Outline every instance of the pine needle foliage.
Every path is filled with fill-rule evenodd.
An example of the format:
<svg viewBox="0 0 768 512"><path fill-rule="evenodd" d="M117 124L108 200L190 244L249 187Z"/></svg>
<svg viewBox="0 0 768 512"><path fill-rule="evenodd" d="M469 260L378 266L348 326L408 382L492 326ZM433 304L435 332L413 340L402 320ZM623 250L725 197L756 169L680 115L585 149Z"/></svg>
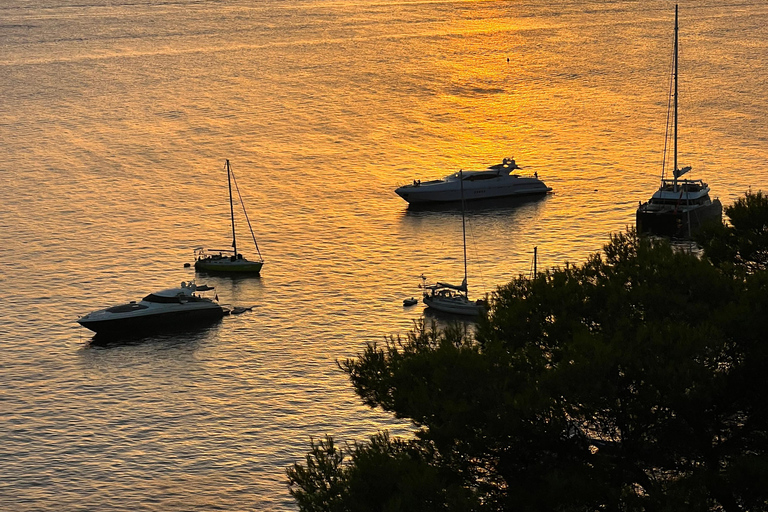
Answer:
<svg viewBox="0 0 768 512"><path fill-rule="evenodd" d="M733 213L731 232L710 230L703 257L671 246L668 242L640 237L633 229L612 236L604 248L581 264L550 269L531 278L521 276L495 291L490 312L472 333L458 325L444 330L420 321L407 336L369 345L358 357L338 362L364 404L412 421L415 430L411 439L397 439L382 431L365 443L336 448L331 437L313 444L304 464L296 464L288 472L291 491L302 511L575 511L768 510L768 381L764 377L768 353L768 275L762 255L768 253L768 240L761 238L768 224L741 212L768 210L768 200L755 193L725 211Z"/></svg>

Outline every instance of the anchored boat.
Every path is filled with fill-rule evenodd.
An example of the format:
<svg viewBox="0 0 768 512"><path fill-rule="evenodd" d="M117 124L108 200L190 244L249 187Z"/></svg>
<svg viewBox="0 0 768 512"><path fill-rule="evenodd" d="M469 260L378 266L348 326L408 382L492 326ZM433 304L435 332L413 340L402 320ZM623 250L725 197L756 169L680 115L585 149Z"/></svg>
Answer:
<svg viewBox="0 0 768 512"><path fill-rule="evenodd" d="M681 179L682 176L691 170L690 166L678 168L678 37L679 32L678 17L678 6L675 11L673 91L671 95L673 99L673 128L671 137L673 141L673 167L672 178L665 178L665 168L662 164L662 177L660 187L647 202L640 204L636 212L636 225L638 232L673 237L689 237L706 222L720 221L722 217L722 205L718 198L711 199L709 186L701 180ZM664 163L667 159L665 154Z"/></svg>
<svg viewBox="0 0 768 512"><path fill-rule="evenodd" d="M208 249L201 247L195 249L195 261L194 266L196 270L200 271L222 273L238 273L259 274L264 264L248 215L228 159L226 159L226 166L228 183L232 233L232 249ZM247 260L242 254L238 252L233 199L232 184L234 180L236 191L258 255L258 260Z"/></svg>
<svg viewBox="0 0 768 512"><path fill-rule="evenodd" d="M412 206L455 202L467 200L474 200L498 198L514 196L539 195L548 194L552 189L539 179L537 172L532 176L521 176L512 172L521 169L512 158L504 158L502 163L492 165L485 170L475 171L460 171L438 180L424 181L416 180L411 184L401 186L394 191Z"/></svg>
<svg viewBox="0 0 768 512"><path fill-rule="evenodd" d="M228 312L214 300L203 296L201 292L213 290L213 286L196 286L194 282L182 282L180 286L151 293L139 301L135 301L92 312L78 319L79 324L99 334L126 335L164 329L171 327L186 327L215 321L223 317Z"/></svg>
<svg viewBox="0 0 768 512"><path fill-rule="evenodd" d="M437 282L431 285L426 285L426 278L422 275L424 293L423 294L423 301L429 308L446 313L473 316L478 316L487 309L487 303L484 299L469 300L467 280L467 261L465 217L463 195L461 188L462 178L462 170L459 175L462 221L462 232L464 268L464 277L461 285L455 285L443 282Z"/></svg>

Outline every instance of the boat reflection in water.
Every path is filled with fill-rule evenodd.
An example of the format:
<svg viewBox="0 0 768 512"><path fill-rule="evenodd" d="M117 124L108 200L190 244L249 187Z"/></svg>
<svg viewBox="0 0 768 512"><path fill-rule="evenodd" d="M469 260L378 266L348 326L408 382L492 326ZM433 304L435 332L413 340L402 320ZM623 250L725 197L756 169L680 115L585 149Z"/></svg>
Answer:
<svg viewBox="0 0 768 512"><path fill-rule="evenodd" d="M96 333L88 340L84 341L84 348L107 349L142 345L155 346L162 346L167 348L184 346L193 347L208 340L221 325L220 321L200 323L196 322L185 326L173 324L149 331L140 331L124 333Z"/></svg>
<svg viewBox="0 0 768 512"><path fill-rule="evenodd" d="M520 168L513 158L504 158L502 163L493 165L484 170L478 171L460 171L438 180L432 180L423 182L416 180L411 184L399 187L394 191L412 206L467 201L515 196L536 195L543 195L549 193L552 189L539 179L537 173L532 176L522 176L511 172Z"/></svg>
<svg viewBox="0 0 768 512"><path fill-rule="evenodd" d="M210 291L214 288L203 285L198 286L193 282L182 282L178 288L170 288L149 294L140 301L135 301L92 312L78 319L79 324L93 331L100 337L129 337L149 333L165 331L169 329L187 329L219 321L228 311L215 300L204 296L202 292Z"/></svg>

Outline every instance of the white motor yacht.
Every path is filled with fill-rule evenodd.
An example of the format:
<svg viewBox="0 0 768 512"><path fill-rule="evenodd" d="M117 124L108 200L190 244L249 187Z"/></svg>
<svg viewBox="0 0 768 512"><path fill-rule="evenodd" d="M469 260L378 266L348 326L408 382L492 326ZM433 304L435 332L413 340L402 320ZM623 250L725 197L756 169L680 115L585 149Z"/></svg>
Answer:
<svg viewBox="0 0 768 512"><path fill-rule="evenodd" d="M215 301L200 294L214 288L206 286L198 286L193 282L182 282L179 288L170 288L149 294L140 301L136 301L92 312L78 319L79 324L99 334L126 335L171 327L184 327L217 320L225 316L226 310Z"/></svg>
<svg viewBox="0 0 768 512"><path fill-rule="evenodd" d="M511 172L520 168L513 158L504 158L502 163L493 165L484 170L478 171L461 171L450 175L438 180L424 181L416 180L411 184L402 186L396 189L396 193L411 205L420 205L460 201L462 197L461 188L463 184L464 200L474 200L550 193L552 189L539 179L537 173L532 176L522 176Z"/></svg>

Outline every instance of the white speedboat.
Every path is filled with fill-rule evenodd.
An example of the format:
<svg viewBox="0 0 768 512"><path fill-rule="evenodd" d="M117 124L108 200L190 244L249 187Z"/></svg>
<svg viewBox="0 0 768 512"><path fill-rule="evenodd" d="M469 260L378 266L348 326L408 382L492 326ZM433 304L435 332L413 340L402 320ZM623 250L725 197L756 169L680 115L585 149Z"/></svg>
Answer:
<svg viewBox="0 0 768 512"><path fill-rule="evenodd" d="M199 247L194 250L195 259L194 266L197 271L220 273L229 273L258 275L263 267L264 261L262 257L246 211L244 203L228 159L226 159L226 167L228 180L230 211L232 234L232 249L207 249L203 247ZM238 252L232 189L233 180L242 209L244 217L249 227L258 257L258 260L248 260Z"/></svg>
<svg viewBox="0 0 768 512"><path fill-rule="evenodd" d="M678 169L678 37L679 32L678 21L678 11L676 5L674 36L674 68L673 115L671 119L673 123L673 130L666 133L672 138L673 156L672 154L673 178L664 178L665 170L663 165L661 184L659 188L647 202L639 204L636 213L636 225L638 232L673 237L689 237L705 223L713 221L722 222L722 205L718 198L710 199L710 187L701 180L679 179L692 168L688 166ZM663 161L667 162L667 154Z"/></svg>
<svg viewBox="0 0 768 512"><path fill-rule="evenodd" d="M414 180L412 184L405 185L398 188L394 191L411 205L420 205L451 202L457 202L462 200L462 186L465 200L472 200L542 194L550 193L552 189L539 179L537 173L532 176L522 176L511 172L520 169L513 158L504 158L502 163L493 165L486 170L476 171L462 171L449 175L442 179L427 181Z"/></svg>
<svg viewBox="0 0 768 512"><path fill-rule="evenodd" d="M170 288L149 294L140 301L136 301L92 312L78 319L79 324L99 334L127 335L172 327L185 327L218 320L225 315L226 310L212 299L202 296L201 292L214 289L207 286L196 286L194 282L182 282L179 288Z"/></svg>

